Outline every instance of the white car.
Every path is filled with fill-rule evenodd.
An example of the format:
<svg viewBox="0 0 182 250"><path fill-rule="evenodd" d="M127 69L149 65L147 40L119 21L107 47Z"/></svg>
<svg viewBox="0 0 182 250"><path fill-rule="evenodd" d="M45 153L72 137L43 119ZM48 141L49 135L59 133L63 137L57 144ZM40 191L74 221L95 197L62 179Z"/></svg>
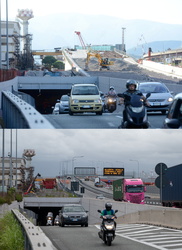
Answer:
<svg viewBox="0 0 182 250"><path fill-rule="evenodd" d="M169 105L170 106L173 100L173 96L172 94L164 83L156 82L140 82L142 83L138 83L138 90L139 90L146 96L147 93L151 93L150 98L149 96L148 100L151 106L146 108L148 112L159 111L163 113L161 114L165 114L169 109Z"/></svg>
<svg viewBox="0 0 182 250"><path fill-rule="evenodd" d="M58 103L57 102L53 108L52 106L53 110L52 114L56 114L55 115L59 114L59 105L61 104Z"/></svg>

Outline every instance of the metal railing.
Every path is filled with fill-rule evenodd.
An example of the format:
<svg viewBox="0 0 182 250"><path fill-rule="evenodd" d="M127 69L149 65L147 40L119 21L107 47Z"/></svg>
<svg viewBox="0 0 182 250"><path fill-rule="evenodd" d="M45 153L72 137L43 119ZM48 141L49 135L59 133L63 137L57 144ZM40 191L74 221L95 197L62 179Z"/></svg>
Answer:
<svg viewBox="0 0 182 250"><path fill-rule="evenodd" d="M39 226L36 226L31 222L21 213L16 209L12 209L12 211L16 218L20 224L21 225L24 237L24 249L29 250L45 249L46 250L56 250L52 243L43 232Z"/></svg>
<svg viewBox="0 0 182 250"><path fill-rule="evenodd" d="M48 129L52 129L55 127L50 123L32 106L9 91L2 91L2 116L5 127L6 128L19 128L17 129L24 128L37 129L39 128Z"/></svg>

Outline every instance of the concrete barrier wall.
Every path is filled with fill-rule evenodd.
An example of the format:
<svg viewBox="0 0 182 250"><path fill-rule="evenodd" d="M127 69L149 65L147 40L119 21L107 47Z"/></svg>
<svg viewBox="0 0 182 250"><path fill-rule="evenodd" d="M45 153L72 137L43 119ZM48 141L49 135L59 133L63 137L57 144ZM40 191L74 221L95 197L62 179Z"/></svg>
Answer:
<svg viewBox="0 0 182 250"><path fill-rule="evenodd" d="M165 64L158 63L151 61L143 60L143 64L139 64L139 66L145 68L149 70L152 70L158 72L163 73L170 76L175 77L182 79L182 68L172 66L168 65L163 65Z"/></svg>
<svg viewBox="0 0 182 250"><path fill-rule="evenodd" d="M91 221L96 224L99 224L101 220L99 219L100 215L97 211L99 209L101 210L105 208L105 202L109 201L113 204L113 208L114 210L118 209L117 217L118 217L116 221L118 223L142 223L162 226L180 229L182 229L182 220L180 219L182 216L182 211L181 209L173 208L166 208L159 206L150 205L144 204L135 204L110 200L105 200L91 199L84 198L83 200L82 198L82 205L83 205L85 209L89 211L89 216L91 217Z"/></svg>

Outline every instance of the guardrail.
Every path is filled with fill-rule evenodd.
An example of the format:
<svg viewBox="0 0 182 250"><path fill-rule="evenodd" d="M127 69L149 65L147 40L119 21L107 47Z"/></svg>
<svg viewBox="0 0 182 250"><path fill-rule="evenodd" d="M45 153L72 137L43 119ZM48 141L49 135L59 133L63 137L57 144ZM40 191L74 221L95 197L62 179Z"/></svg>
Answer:
<svg viewBox="0 0 182 250"><path fill-rule="evenodd" d="M2 91L2 117L4 122L5 128L25 128L36 129L41 128L52 129L55 127L50 123L33 107L29 104L10 92L11 91Z"/></svg>
<svg viewBox="0 0 182 250"><path fill-rule="evenodd" d="M25 241L24 245L24 249L29 250L38 250L36 249L42 250L40 249L49 250L56 250L52 243L49 239L43 232L39 226L36 226L32 223L21 213L16 209L12 209L12 211L16 218L20 224L22 228L24 236Z"/></svg>

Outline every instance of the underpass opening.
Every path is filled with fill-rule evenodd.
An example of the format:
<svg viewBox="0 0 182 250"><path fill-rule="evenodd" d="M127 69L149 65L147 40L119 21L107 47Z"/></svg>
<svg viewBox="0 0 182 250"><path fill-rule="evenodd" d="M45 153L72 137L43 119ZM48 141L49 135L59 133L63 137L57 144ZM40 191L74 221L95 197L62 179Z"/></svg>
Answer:
<svg viewBox="0 0 182 250"><path fill-rule="evenodd" d="M48 212L52 212L53 214L53 222L54 224L54 220L57 214L58 216L59 212L59 209L60 211L62 207L26 207L27 210L29 210L33 211L36 215L35 217L36 217L38 227L39 226L46 226L47 221L46 217L48 213Z"/></svg>
<svg viewBox="0 0 182 250"><path fill-rule="evenodd" d="M68 95L66 94L70 93L70 89L53 89L39 90L35 89L37 90L19 90L22 92L28 94L34 98L35 102L35 106L36 110L42 114L52 114L53 108L57 102L58 99L59 101L62 95Z"/></svg>

